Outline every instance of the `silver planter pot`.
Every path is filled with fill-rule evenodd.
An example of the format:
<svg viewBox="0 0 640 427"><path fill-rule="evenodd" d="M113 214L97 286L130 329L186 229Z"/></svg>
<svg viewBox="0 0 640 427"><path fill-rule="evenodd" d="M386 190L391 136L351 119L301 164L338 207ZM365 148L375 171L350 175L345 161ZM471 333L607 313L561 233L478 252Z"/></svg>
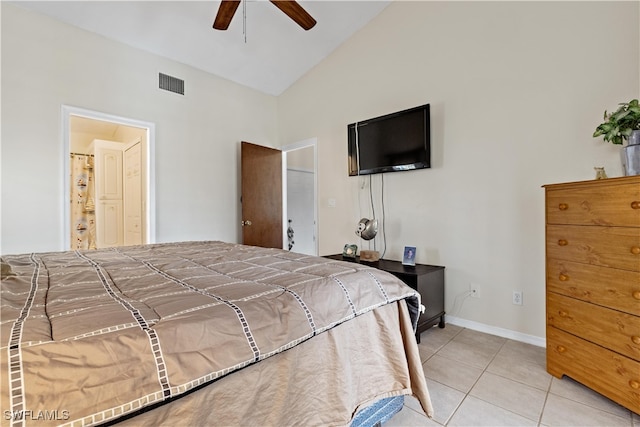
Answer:
<svg viewBox="0 0 640 427"><path fill-rule="evenodd" d="M640 175L640 130L634 130L628 140L628 145L622 148L621 152L622 164L625 177L626 176L631 176Z"/></svg>

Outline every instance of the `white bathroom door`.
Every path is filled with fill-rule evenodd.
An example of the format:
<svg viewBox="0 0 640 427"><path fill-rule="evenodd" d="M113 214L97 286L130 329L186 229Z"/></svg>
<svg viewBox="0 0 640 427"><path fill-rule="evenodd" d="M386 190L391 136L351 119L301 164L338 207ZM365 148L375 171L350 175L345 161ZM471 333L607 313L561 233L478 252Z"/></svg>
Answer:
<svg viewBox="0 0 640 427"><path fill-rule="evenodd" d="M96 140L93 145L94 151L94 157L96 220L96 247L100 248L116 246L122 246L124 241L123 224L123 191L122 176L123 154L121 146L117 143Z"/></svg>
<svg viewBox="0 0 640 427"><path fill-rule="evenodd" d="M143 211L142 198L142 173L141 144L138 140L138 142L126 149L124 153L124 245L139 245L143 243L142 226Z"/></svg>
<svg viewBox="0 0 640 427"><path fill-rule="evenodd" d="M122 200L105 200L98 203L96 207L96 247L99 248L122 246Z"/></svg>

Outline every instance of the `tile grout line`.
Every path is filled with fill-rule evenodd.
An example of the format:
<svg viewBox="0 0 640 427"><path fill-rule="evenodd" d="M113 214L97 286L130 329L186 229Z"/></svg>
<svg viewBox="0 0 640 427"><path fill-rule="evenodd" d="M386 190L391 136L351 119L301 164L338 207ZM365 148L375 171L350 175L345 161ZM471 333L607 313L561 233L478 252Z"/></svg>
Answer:
<svg viewBox="0 0 640 427"><path fill-rule="evenodd" d="M440 350L441 350L448 344L454 340L454 338L458 336L465 328L462 328L456 333L448 340L443 345L438 348L430 358L438 354ZM464 400L464 397L460 403L459 403L451 414L444 422L445 423L441 426L446 426L460 406Z"/></svg>
<svg viewBox="0 0 640 427"><path fill-rule="evenodd" d="M544 401L537 420L532 419L511 410L487 401L475 396L471 396L479 400L508 412L536 423L537 426L543 426L542 421L550 395L554 377L552 376L551 380L545 390L501 375L492 373L487 370L508 342L519 342L505 337L503 343L490 360L482 369L481 373L471 387L468 392L464 392L464 397L454 409L449 417L445 421L443 425L432 419L431 420L442 426L447 426L450 421L459 410L462 405L467 399L483 375L487 373L537 389L545 393ZM456 338L461 333L468 328L462 327L432 354L423 362L423 365L434 356L439 354L442 349ZM575 403L607 413L614 416L620 417L621 416L608 410L595 407L581 401L573 399L569 397L563 397ZM630 423L629 427L640 427L640 423L634 423L634 413L629 410L628 415ZM431 380L441 384L439 381Z"/></svg>
<svg viewBox="0 0 640 427"><path fill-rule="evenodd" d="M462 405L467 399L473 389L479 381L482 376L486 373L489 366L495 359L499 352L503 349L505 344L510 340L506 337L500 347L482 370L482 372L470 388L468 392L466 392L464 397L459 404L455 409L444 425L446 427L448 423L458 411ZM512 411L484 400L475 396L471 396L486 403L497 407L507 411L521 417L523 416ZM463 328L459 333L463 330L468 328Z"/></svg>
<svg viewBox="0 0 640 427"><path fill-rule="evenodd" d="M443 425L446 426L451 419L460 408L464 402L469 396L472 390L479 381L482 376L487 373L512 381L525 385L528 385L500 375L492 373L487 371L488 368L495 359L499 353L509 341L515 341L505 337L504 340L499 348L482 370L482 372L470 388L469 391L464 393L464 397L447 419ZM488 404L496 407L515 415L529 420L539 425L544 409L544 404L537 421L527 417L514 411L491 402L485 400L475 396L471 396ZM435 355L463 331L469 328L463 328L457 333L434 353L429 359ZM551 385L551 382L547 389L545 395L545 405ZM465 364L464 362L458 362Z"/></svg>
<svg viewBox="0 0 640 427"><path fill-rule="evenodd" d="M542 404L542 409L539 416L538 423L537 425L540 426L542 425L542 420L546 407L549 397L550 392L553 382L553 378L552 378L547 388L543 405Z"/></svg>
<svg viewBox="0 0 640 427"><path fill-rule="evenodd" d="M445 343L440 346L423 362L421 361L422 366L430 359L437 354L443 348L448 344L456 337L466 328L462 328L449 338ZM408 409L422 416L423 416L441 426L446 426L446 423L449 421L464 399L463 399L453 412L451 416L450 416L445 420L445 424L441 424L432 418L430 418L423 414L414 410L410 407L405 404L403 407ZM432 380L436 382L438 381Z"/></svg>
<svg viewBox="0 0 640 427"><path fill-rule="evenodd" d="M508 338L504 338L504 340L500 346L500 347L491 358L487 364L482 368L482 372L467 392L463 392L464 396L458 405L454 409L451 414L442 425L447 426L450 421L465 401L469 396L473 388L478 382L482 376L486 373L489 366L494 360L498 354L504 347L509 340ZM427 360L438 354L443 348L457 337L461 333L468 328L463 327L444 344L437 349ZM512 411L489 402L487 402L482 399L472 396L473 397L484 402L502 409L521 417L523 416ZM458 362L465 364L464 362ZM434 380L432 381L439 382Z"/></svg>

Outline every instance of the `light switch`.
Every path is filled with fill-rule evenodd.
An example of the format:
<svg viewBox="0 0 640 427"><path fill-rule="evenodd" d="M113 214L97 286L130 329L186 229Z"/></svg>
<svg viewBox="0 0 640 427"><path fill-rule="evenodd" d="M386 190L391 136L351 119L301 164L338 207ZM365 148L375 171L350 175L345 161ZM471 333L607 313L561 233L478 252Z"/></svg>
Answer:
<svg viewBox="0 0 640 427"><path fill-rule="evenodd" d="M328 201L328 207L333 208L337 207L336 206L336 199L334 198L329 198Z"/></svg>

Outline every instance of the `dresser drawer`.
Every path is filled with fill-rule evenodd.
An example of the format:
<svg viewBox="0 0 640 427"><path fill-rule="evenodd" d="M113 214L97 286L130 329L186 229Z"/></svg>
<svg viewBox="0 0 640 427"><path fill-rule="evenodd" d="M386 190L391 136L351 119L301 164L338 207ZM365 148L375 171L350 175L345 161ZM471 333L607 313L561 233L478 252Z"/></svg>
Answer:
<svg viewBox="0 0 640 427"><path fill-rule="evenodd" d="M557 328L590 341L634 359L640 363L640 317L585 302L551 292L547 292L547 325Z"/></svg>
<svg viewBox="0 0 640 427"><path fill-rule="evenodd" d="M599 183L587 183L590 185L578 185L574 184L559 188L551 186L547 188L546 197L546 203L547 223L554 224L599 225L640 227L640 179L625 180L623 184L615 180Z"/></svg>
<svg viewBox="0 0 640 427"><path fill-rule="evenodd" d="M547 370L551 374L559 378L564 374L606 396L636 413L640 413L640 363L616 353L549 326L547 330Z"/></svg>
<svg viewBox="0 0 640 427"><path fill-rule="evenodd" d="M625 312L633 315L640 316L640 272L636 272L558 260L550 258L547 261L547 291L554 292Z"/></svg>
<svg viewBox="0 0 640 427"><path fill-rule="evenodd" d="M556 259L623 269L633 271L640 271L640 228L620 227L598 227L559 225L547 225L546 242L547 257Z"/></svg>

